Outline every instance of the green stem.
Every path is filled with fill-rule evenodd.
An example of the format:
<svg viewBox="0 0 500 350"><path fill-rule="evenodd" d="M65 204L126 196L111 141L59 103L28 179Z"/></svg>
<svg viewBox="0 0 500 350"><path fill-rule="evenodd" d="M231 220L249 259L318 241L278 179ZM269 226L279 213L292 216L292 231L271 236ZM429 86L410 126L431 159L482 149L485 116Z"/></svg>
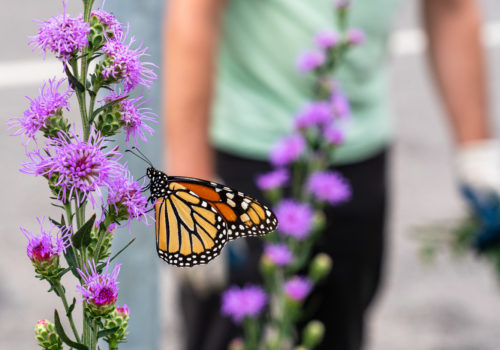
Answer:
<svg viewBox="0 0 500 350"><path fill-rule="evenodd" d="M95 317L92 321L92 336L91 349L95 350L97 346L97 342L98 330L99 330L97 320Z"/></svg>
<svg viewBox="0 0 500 350"><path fill-rule="evenodd" d="M245 350L258 350L259 334L259 326L258 321L251 318L245 318L244 322L245 342Z"/></svg>
<svg viewBox="0 0 500 350"><path fill-rule="evenodd" d="M83 129L84 137L84 141L88 141L90 134L90 127L89 118L90 114L87 114L86 105L86 92L84 91L78 94L81 94L79 101L82 120ZM86 82L87 80L88 61L87 52L87 48L82 48L81 68L80 81L86 90L87 86ZM85 22L89 22L93 3L93 0L84 1L84 9L83 18Z"/></svg>
<svg viewBox="0 0 500 350"><path fill-rule="evenodd" d="M64 203L64 208L65 208L67 224L70 228L72 233L73 231L73 216L72 211L71 204L69 201L68 203ZM73 245L71 243L71 248L76 261L79 266L78 266L80 269L84 267L79 262L77 251Z"/></svg>
<svg viewBox="0 0 500 350"><path fill-rule="evenodd" d="M109 341L109 350L117 350L118 348L118 341L113 339Z"/></svg>
<svg viewBox="0 0 500 350"><path fill-rule="evenodd" d="M80 343L80 338L77 331L75 324L72 317L72 312L70 312L65 293L59 281L55 281L57 282L53 282L53 286L57 293L61 299L63 304L71 327L74 335L78 343L79 341Z"/></svg>

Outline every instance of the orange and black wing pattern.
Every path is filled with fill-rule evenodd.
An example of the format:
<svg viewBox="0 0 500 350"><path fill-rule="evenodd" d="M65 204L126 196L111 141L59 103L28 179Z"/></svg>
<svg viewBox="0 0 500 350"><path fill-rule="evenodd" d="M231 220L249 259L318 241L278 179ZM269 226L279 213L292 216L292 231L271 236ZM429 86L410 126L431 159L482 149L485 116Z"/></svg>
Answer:
<svg viewBox="0 0 500 350"><path fill-rule="evenodd" d="M155 209L156 227L156 247L159 256L168 263L182 267L188 267L199 264L205 264L220 254L221 249L228 241L239 237L262 236L277 229L278 221L270 209L256 200L238 191L217 183L189 177L170 177L158 170L151 168L146 172L151 181L149 186Z"/></svg>
<svg viewBox="0 0 500 350"><path fill-rule="evenodd" d="M162 259L171 264L182 267L187 267L208 262L218 255L227 241L227 230L225 221L215 208L206 201L198 196L187 188L178 183L170 182L167 187L166 196L155 199L156 231L157 252Z"/></svg>
<svg viewBox="0 0 500 350"><path fill-rule="evenodd" d="M223 218L227 225L227 237L229 241L239 237L260 236L267 234L277 229L278 222L274 214L269 208L258 201L246 195L241 192L220 184L194 178L184 177L169 177L170 180L187 188L204 200L211 204Z"/></svg>

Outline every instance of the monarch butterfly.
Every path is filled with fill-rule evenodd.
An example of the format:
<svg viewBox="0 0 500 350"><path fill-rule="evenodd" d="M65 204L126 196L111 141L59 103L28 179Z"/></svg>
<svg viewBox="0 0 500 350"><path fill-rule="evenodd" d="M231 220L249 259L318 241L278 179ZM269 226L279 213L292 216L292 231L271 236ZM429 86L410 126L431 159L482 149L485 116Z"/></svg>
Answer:
<svg viewBox="0 0 500 350"><path fill-rule="evenodd" d="M199 264L205 264L220 254L221 249L229 241L239 237L261 236L276 230L278 223L275 215L269 208L241 192L217 183L195 178L176 176L168 176L163 172L151 166L147 170L146 174L150 180L149 188L151 192L150 198L154 205L156 222L156 247L159 257L168 263L181 267L188 267Z"/></svg>

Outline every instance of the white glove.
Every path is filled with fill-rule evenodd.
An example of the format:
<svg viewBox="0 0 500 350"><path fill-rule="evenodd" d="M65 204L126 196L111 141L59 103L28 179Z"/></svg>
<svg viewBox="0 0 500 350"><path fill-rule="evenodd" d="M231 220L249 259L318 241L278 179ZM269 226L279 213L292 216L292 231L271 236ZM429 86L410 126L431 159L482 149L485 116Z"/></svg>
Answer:
<svg viewBox="0 0 500 350"><path fill-rule="evenodd" d="M500 194L500 140L494 139L488 139L468 143L458 147L456 155L456 167L458 179L461 183L480 193L489 193L494 192Z"/></svg>

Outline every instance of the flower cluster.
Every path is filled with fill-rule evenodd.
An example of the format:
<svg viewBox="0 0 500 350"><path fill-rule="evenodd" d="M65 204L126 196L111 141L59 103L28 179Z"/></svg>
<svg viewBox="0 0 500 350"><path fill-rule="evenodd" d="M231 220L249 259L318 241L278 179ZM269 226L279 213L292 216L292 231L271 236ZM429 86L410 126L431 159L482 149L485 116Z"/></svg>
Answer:
<svg viewBox="0 0 500 350"><path fill-rule="evenodd" d="M115 38L120 38L124 35L122 24L116 19L114 15L102 9L96 9L92 11L91 16L96 18L101 24L105 26L108 37L112 39Z"/></svg>
<svg viewBox="0 0 500 350"><path fill-rule="evenodd" d="M266 246L264 250L264 254L270 261L279 266L287 266L292 262L294 258L293 254L287 245L282 243L276 244L270 244Z"/></svg>
<svg viewBox="0 0 500 350"><path fill-rule="evenodd" d="M48 51L52 52L65 63L72 58L77 51L87 46L88 44L87 36L90 31L90 25L83 20L83 16L71 17L65 13L40 23L40 28L38 34L34 36L30 42L31 45L41 50L44 54Z"/></svg>
<svg viewBox="0 0 500 350"><path fill-rule="evenodd" d="M45 176L49 179L55 178L52 185L56 192L59 200L66 203L75 197L79 205L88 198L94 205L95 201L91 193L97 193L99 197L103 197L100 189L104 186L109 187L112 178L121 171L122 167L118 162L120 156L116 147L105 150L108 143L97 131L90 141L85 141L74 130L69 133L61 132L58 137L50 140L46 146L43 153L38 150L27 155L31 161L24 163L22 171L28 174Z"/></svg>
<svg viewBox="0 0 500 350"><path fill-rule="evenodd" d="M126 96L121 94L111 93L104 100L105 103L109 103L113 101L118 101L115 106L109 108L113 109L117 109L117 114L119 117L118 124L124 128L126 132L126 143L128 144L131 135L136 145L137 145L137 137L147 143L147 139L145 133L146 132L152 135L155 130L145 123L148 122L157 123L157 115L148 107L140 107L143 105L151 101L149 100L142 100L143 96L139 96L132 99L125 99ZM107 111L102 114L106 116ZM99 128L105 128L104 125Z"/></svg>
<svg viewBox="0 0 500 350"><path fill-rule="evenodd" d="M285 235L291 236L298 240L303 240L307 238L312 228L314 211L312 207L307 203L301 203L292 199L283 199L275 209L275 213L279 223L280 223L280 232Z"/></svg>
<svg viewBox="0 0 500 350"><path fill-rule="evenodd" d="M142 186L133 180L130 174L123 174L112 179L109 184L108 205L113 208L117 217L117 220L138 220L140 219L147 220L147 212L149 209L147 199L142 194Z"/></svg>
<svg viewBox="0 0 500 350"><path fill-rule="evenodd" d="M284 289L286 296L295 301L302 301L307 297L310 292L312 288L312 282L308 278L301 276L296 276L286 282L284 286Z"/></svg>
<svg viewBox="0 0 500 350"><path fill-rule="evenodd" d="M51 117L62 114L62 109L69 110L69 99L72 95L72 91L68 89L61 93L59 91L60 86L67 80L65 79L57 80L54 78L43 84L38 97L34 98L28 98L30 102L29 108L25 111L23 117L9 119L9 126L19 128L13 135L22 135L25 144L30 140L35 140L35 134L40 130L51 136L57 136L50 130L50 126L56 130L67 130L66 124L61 117L50 121Z"/></svg>
<svg viewBox="0 0 500 350"><path fill-rule="evenodd" d="M70 240L71 232L67 229L60 229L59 227L54 235L53 233L55 226L54 224L50 223L49 229L45 230L43 224L44 219L38 219L41 233L36 235L21 227L21 230L27 239L28 239L27 252L28 257L34 262L49 261L58 256L70 246Z"/></svg>
<svg viewBox="0 0 500 350"><path fill-rule="evenodd" d="M234 321L239 323L246 317L252 318L258 316L262 311L267 302L267 296L262 288L255 286L249 286L241 288L234 286L227 290L222 297L222 313L228 316L231 316Z"/></svg>
<svg viewBox="0 0 500 350"><path fill-rule="evenodd" d="M77 290L81 293L84 300L88 303L91 308L90 310L97 315L103 315L112 311L115 307L114 305L117 299L119 289L117 279L120 269L120 264L116 264L113 270L109 272L109 258L101 274L97 271L97 267L94 261L88 261L83 271L77 268L77 270L84 284L81 286L77 286Z"/></svg>
<svg viewBox="0 0 500 350"><path fill-rule="evenodd" d="M333 205L344 202L350 199L351 193L351 189L349 184L344 177L341 176L338 172L328 171L318 171L311 174L308 180L307 187L308 191L313 194L318 201L326 201Z"/></svg>
<svg viewBox="0 0 500 350"><path fill-rule="evenodd" d="M141 85L149 89L151 85L157 78L152 68L156 66L152 63L144 63L140 61L143 56L148 56L146 48L141 45L135 49L131 48L135 41L132 37L128 44L120 40L110 40L105 43L102 49L106 56L102 70L102 74L105 79L112 82L119 80L123 83L125 92L127 93L134 89L137 85Z"/></svg>

